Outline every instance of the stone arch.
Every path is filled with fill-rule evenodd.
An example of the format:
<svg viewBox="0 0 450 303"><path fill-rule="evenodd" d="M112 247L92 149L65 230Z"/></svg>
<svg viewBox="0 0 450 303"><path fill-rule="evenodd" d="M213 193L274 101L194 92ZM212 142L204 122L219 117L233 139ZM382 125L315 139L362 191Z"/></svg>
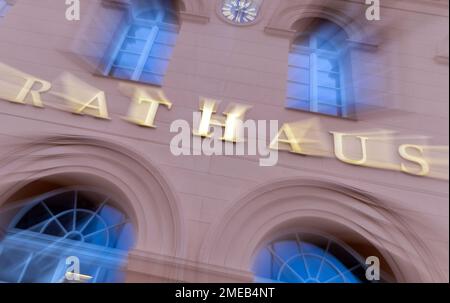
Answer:
<svg viewBox="0 0 450 303"><path fill-rule="evenodd" d="M243 197L230 209L223 219L213 227L205 240L201 253L201 259L211 264L233 268L237 270L250 272L254 256L260 247L281 233L299 228L325 228L327 233L338 233L339 238L346 236L357 237L373 247L387 263L396 281L404 282L433 281L443 280L442 274L436 261L431 259L431 254L426 246L411 230L404 219L382 201L364 192L341 185L322 181L301 179L282 180L261 186Z"/></svg>
<svg viewBox="0 0 450 303"><path fill-rule="evenodd" d="M280 4L278 8L273 14L266 28L266 32L286 35L291 36L295 36L296 33L295 24L302 19L315 19L313 18L324 19L330 21L341 27L345 31L351 42L368 46L374 46L376 43L366 30L368 27L360 16L365 16L363 11L354 12L359 18L354 18L347 13L353 10L348 8L345 10L336 7L312 4L291 4L287 1L285 1Z"/></svg>
<svg viewBox="0 0 450 303"><path fill-rule="evenodd" d="M4 211L14 206L21 190L33 183L42 180L56 182L68 185L78 185L97 186L103 190L107 190L124 204L120 206L125 210L132 220L136 230L136 238L135 251L144 250L159 254L171 256L182 256L183 227L178 203L170 185L160 171L146 159L137 153L114 142L86 137L70 136L42 137L32 142L20 144L10 153L0 160L0 208Z"/></svg>

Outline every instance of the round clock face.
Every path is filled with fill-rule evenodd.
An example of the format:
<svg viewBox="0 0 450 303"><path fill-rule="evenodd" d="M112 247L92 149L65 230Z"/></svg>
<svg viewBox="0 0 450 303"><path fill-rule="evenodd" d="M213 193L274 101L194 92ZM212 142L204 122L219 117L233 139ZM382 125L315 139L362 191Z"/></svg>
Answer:
<svg viewBox="0 0 450 303"><path fill-rule="evenodd" d="M252 23L256 20L259 10L259 1L249 0L224 0L222 6L221 10L224 17L228 20L234 23L239 24L245 24Z"/></svg>

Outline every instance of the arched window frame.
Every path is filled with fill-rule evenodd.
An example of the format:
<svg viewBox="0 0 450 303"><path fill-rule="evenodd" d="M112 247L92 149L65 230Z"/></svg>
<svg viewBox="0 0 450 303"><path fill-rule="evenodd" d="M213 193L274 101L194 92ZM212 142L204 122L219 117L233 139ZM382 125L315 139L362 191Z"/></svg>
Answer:
<svg viewBox="0 0 450 303"><path fill-rule="evenodd" d="M343 118L354 118L354 108L353 97L351 87L352 84L350 50L347 39L337 46L335 51L327 50L318 47L319 33L314 31L299 32L293 41L290 48L289 56L297 54L309 56L309 83L305 83L300 81L294 81L288 78L288 88L290 83L308 85L309 100L301 100L298 97L298 103L293 102L288 92L286 104L287 108ZM325 57L336 61L338 65L339 88L333 87L329 87L319 84L318 75L319 71L317 62L319 57ZM330 88L339 91L340 104L336 106L338 110L336 114L331 114L320 110L319 105L331 106L335 106L319 100L318 87ZM308 36L309 46L303 46L295 43L296 41L304 36ZM341 33L346 35L345 31L338 25L331 21L323 20L324 23L328 23L338 28ZM292 68L300 68L299 66L293 65L289 61L288 66L289 73ZM303 103L309 103L309 107L306 109Z"/></svg>
<svg viewBox="0 0 450 303"><path fill-rule="evenodd" d="M271 262L275 261L279 263L280 271L277 275L279 279L282 270L286 268L297 275L294 269L290 267L288 263L295 258L301 257L305 265L308 277L298 276L302 283L307 283L308 278L313 278L309 280L318 280L312 283L334 283L333 279L341 278L346 283L356 283L350 279L359 279L351 273L358 268L366 270L367 266L364 259L355 251L349 246L343 242L328 234L313 230L303 229L291 229L273 238L260 247L254 257L254 262L259 255L262 249L267 249L271 255ZM309 237L313 237L326 244L324 249L319 248L323 255L315 254L314 257L322 260L316 276L311 277L306 261L305 256L314 256L310 252L303 251L302 245L309 245L316 246L316 243L304 240L303 236ZM285 259L276 253L274 249L274 244L285 242L294 240L298 248L298 253ZM329 253L331 245L338 246L347 256L353 258L357 264L352 268L347 268L341 261L339 257ZM326 263L330 264L338 274L334 278L329 281L319 281L320 270ZM253 280L257 283L285 283L290 281L284 281L277 279L273 280L269 278L255 275ZM369 282L376 283L380 281L365 281L363 280L359 282ZM382 281L384 281L385 273L382 273ZM270 263L271 271L273 270L273 263Z"/></svg>
<svg viewBox="0 0 450 303"><path fill-rule="evenodd" d="M46 234L42 232L44 228L39 232L21 229L16 227L25 214L32 210L38 204L42 203L47 199L68 192L74 192L76 198L78 192L94 192L105 197L102 201L98 201L96 214L104 205L109 204L110 198L106 193L101 192L97 189L85 186L81 187L77 186L58 189L38 196L25 203L25 206L20 209L11 221L5 237L0 240L0 258L6 249L14 249L21 252L26 256L16 281L12 282L22 282L25 274L28 270L33 259L37 257L53 257L59 259L55 268L52 278L45 282L57 283L64 282L64 278L67 268L66 257L75 256L80 260L80 265L95 266L95 272L93 272L89 283L101 282L106 275L108 271L116 270L124 266L128 253L126 250L72 240L65 238ZM46 219L44 222L57 217L50 212L50 218ZM122 222L129 223L128 219ZM76 210L76 201L74 209Z"/></svg>
<svg viewBox="0 0 450 303"><path fill-rule="evenodd" d="M156 42L156 40L160 31L165 31L177 35L180 28L178 19L173 23L165 22L164 19L167 14L171 14L175 16L176 12L172 11L155 1L154 6L143 9L136 10L131 7L127 10L128 12L126 22L123 23L115 41L111 51L103 72L103 74L111 77L116 78L160 86L162 85L162 81L167 71L165 69L162 74L153 74L157 77L153 80L142 80L141 78L144 71L144 67ZM148 38L139 40L145 40L145 43L142 52L138 53L121 49L127 38L136 39L136 38L127 36L133 26L152 28ZM134 68L119 66L114 64L120 52L134 54L139 56L137 66ZM115 76L112 74L115 67L132 71L132 75L128 78ZM152 10L158 11L154 20L140 17L143 14ZM175 41L171 44L168 44L173 50L175 46ZM171 59L155 58L166 61ZM156 80L159 76L160 80Z"/></svg>

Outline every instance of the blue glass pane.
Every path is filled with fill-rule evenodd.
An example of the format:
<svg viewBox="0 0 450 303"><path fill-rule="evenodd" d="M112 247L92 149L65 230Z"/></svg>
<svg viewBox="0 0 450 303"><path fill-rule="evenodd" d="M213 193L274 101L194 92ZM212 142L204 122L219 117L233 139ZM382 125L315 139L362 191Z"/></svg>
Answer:
<svg viewBox="0 0 450 303"><path fill-rule="evenodd" d="M132 26L129 31L128 34L129 37L138 38L146 40L148 38L149 38L151 31L151 27L136 26Z"/></svg>
<svg viewBox="0 0 450 303"><path fill-rule="evenodd" d="M118 224L122 222L124 222L125 218L124 214L115 208L107 205L103 207L99 213L99 214L102 218L108 227L109 226L110 226Z"/></svg>
<svg viewBox="0 0 450 303"><path fill-rule="evenodd" d="M121 52L120 51L118 55L115 60L113 65L123 67L135 68L139 59L139 55L132 54Z"/></svg>
<svg viewBox="0 0 450 303"><path fill-rule="evenodd" d="M320 87L318 89L318 100L320 103L324 103L332 105L339 105L341 104L340 99L340 90L333 89Z"/></svg>
<svg viewBox="0 0 450 303"><path fill-rule="evenodd" d="M167 45L155 43L152 48L150 52L150 56L153 57L166 59L170 59L171 55L172 55L173 47Z"/></svg>
<svg viewBox="0 0 450 303"><path fill-rule="evenodd" d="M274 278L281 281L285 282L294 283L305 283L307 275L305 274L306 272L305 264L301 258L300 257L296 257L287 262L285 266L283 266L279 272Z"/></svg>
<svg viewBox="0 0 450 303"><path fill-rule="evenodd" d="M309 111L310 109L310 103L309 101L305 101L289 98L288 98L286 103L286 107L288 108L302 110Z"/></svg>
<svg viewBox="0 0 450 303"><path fill-rule="evenodd" d="M83 232L84 236L84 241L87 243L93 244L101 246L111 246L111 242L108 240L110 239L109 234L109 230L106 230L107 226L106 224L96 217L89 223Z"/></svg>
<svg viewBox="0 0 450 303"><path fill-rule="evenodd" d="M340 108L335 106L322 104L319 104L318 107L318 112L329 115L338 116L342 115L341 114Z"/></svg>
<svg viewBox="0 0 450 303"><path fill-rule="evenodd" d="M158 9L150 9L138 15L138 18L148 20L157 20L158 14L162 12L162 10Z"/></svg>
<svg viewBox="0 0 450 303"><path fill-rule="evenodd" d="M13 248L4 247L2 252L0 256L0 281L9 282L19 282L18 280L24 267L28 257L29 257L30 253L19 249Z"/></svg>
<svg viewBox="0 0 450 303"><path fill-rule="evenodd" d="M334 45L330 42L330 40L319 38L317 38L317 48L320 49L330 51L336 51L336 49Z"/></svg>
<svg viewBox="0 0 450 303"><path fill-rule="evenodd" d="M26 229L30 228L34 226L39 229L45 224L45 220L50 218L51 216L47 209L41 204L40 203L35 206L28 212L22 217L15 227L21 229Z"/></svg>
<svg viewBox="0 0 450 303"><path fill-rule="evenodd" d="M120 234L115 245L116 249L121 249L125 251L130 249L134 245L135 241L135 233L132 224L128 223L121 228Z"/></svg>
<svg viewBox="0 0 450 303"><path fill-rule="evenodd" d="M298 67L309 68L310 66L310 59L308 55L301 54L295 53L290 53L289 56L289 65L295 66Z"/></svg>
<svg viewBox="0 0 450 303"><path fill-rule="evenodd" d="M160 30L158 33L156 40L157 44L158 43L169 45L175 45L177 37L177 33Z"/></svg>
<svg viewBox="0 0 450 303"><path fill-rule="evenodd" d="M159 75L156 75L151 73L143 72L141 76L140 80L147 83L158 85L162 85L163 81L163 77Z"/></svg>
<svg viewBox="0 0 450 303"><path fill-rule="evenodd" d="M296 241L280 241L278 242L273 244L273 250L277 255L283 259L287 259L292 256L299 253L299 249L297 244Z"/></svg>
<svg viewBox="0 0 450 303"><path fill-rule="evenodd" d="M152 72L152 73L160 75L164 75L168 67L169 63L169 61L163 59L149 58L148 59L144 67L144 71Z"/></svg>
<svg viewBox="0 0 450 303"><path fill-rule="evenodd" d="M272 256L267 248L263 248L257 256L255 260L254 265L255 270L254 271L255 275L261 277L272 278L271 275L272 275L271 266L267 264L271 264L272 260Z"/></svg>
<svg viewBox="0 0 450 303"><path fill-rule="evenodd" d="M63 228L60 224L58 224L56 220L51 220L48 225L46 225L42 232L43 233L54 236L59 237L60 237L64 236L65 232Z"/></svg>
<svg viewBox="0 0 450 303"><path fill-rule="evenodd" d="M338 73L339 71L339 67L338 60L319 56L317 58L317 69L321 71L329 72L333 72Z"/></svg>
<svg viewBox="0 0 450 303"><path fill-rule="evenodd" d="M318 72L318 85L320 86L324 86L332 88L338 88L340 87L340 83L339 74L326 72Z"/></svg>
<svg viewBox="0 0 450 303"><path fill-rule="evenodd" d="M80 211L77 212L77 218L75 230L79 231L85 227L93 218L95 215L89 212L80 210Z"/></svg>
<svg viewBox="0 0 450 303"><path fill-rule="evenodd" d="M130 38L126 38L121 48L121 50L129 51L138 53L142 52L146 42L145 40L141 40Z"/></svg>
<svg viewBox="0 0 450 303"><path fill-rule="evenodd" d="M55 274L56 269L59 262L57 258L44 255L40 254L36 254L31 260L27 267L27 268L21 282L26 283L44 283L52 280Z"/></svg>
<svg viewBox="0 0 450 303"><path fill-rule="evenodd" d="M293 67L289 67L288 74L288 80L292 81L299 82L307 84L310 82L310 70L302 68Z"/></svg>
<svg viewBox="0 0 450 303"><path fill-rule="evenodd" d="M288 98L293 98L303 100L309 100L309 86L307 85L300 84L289 82L288 83L288 89L287 94Z"/></svg>
<svg viewBox="0 0 450 303"><path fill-rule="evenodd" d="M110 74L111 76L122 79L131 79L134 71L132 70L119 68L113 67Z"/></svg>

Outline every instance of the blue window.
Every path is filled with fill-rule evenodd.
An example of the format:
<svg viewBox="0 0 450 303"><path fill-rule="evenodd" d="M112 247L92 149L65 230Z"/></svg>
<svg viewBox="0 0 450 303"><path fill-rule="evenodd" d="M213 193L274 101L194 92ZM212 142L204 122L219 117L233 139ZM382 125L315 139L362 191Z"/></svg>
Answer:
<svg viewBox="0 0 450 303"><path fill-rule="evenodd" d="M347 117L349 114L349 97L346 91L344 83L347 70L346 61L346 36L343 30L339 27L330 22L323 21L317 26L310 26L311 29L302 32L293 42L289 56L288 80L287 89L287 108L296 109L341 117Z"/></svg>
<svg viewBox="0 0 450 303"><path fill-rule="evenodd" d="M168 2L163 4L159 1L153 0L147 6L147 10L141 10L137 13L133 10L130 24L127 25L122 34L118 44L115 47L112 58L108 63L106 70L106 74L116 78L148 83L156 85L162 85L176 41L178 33L178 18L175 10Z"/></svg>
<svg viewBox="0 0 450 303"><path fill-rule="evenodd" d="M107 196L86 188L69 188L50 192L34 199L18 212L12 222L5 237L0 243L0 282L67 282L72 280L70 273L80 274L80 282L121 282L124 278L123 269L128 251L134 243L134 232L133 227L126 215L117 208L117 203ZM75 258L78 263L80 272L72 271L70 267L74 264L71 258Z"/></svg>
<svg viewBox="0 0 450 303"><path fill-rule="evenodd" d="M10 8L12 6L5 0L0 0L0 18L4 17Z"/></svg>
<svg viewBox="0 0 450 303"><path fill-rule="evenodd" d="M253 268L256 282L299 283L360 283L365 281L365 272L366 266L364 261L350 248L343 244L324 236L310 233L296 233L281 238L268 244L259 251L256 257Z"/></svg>

